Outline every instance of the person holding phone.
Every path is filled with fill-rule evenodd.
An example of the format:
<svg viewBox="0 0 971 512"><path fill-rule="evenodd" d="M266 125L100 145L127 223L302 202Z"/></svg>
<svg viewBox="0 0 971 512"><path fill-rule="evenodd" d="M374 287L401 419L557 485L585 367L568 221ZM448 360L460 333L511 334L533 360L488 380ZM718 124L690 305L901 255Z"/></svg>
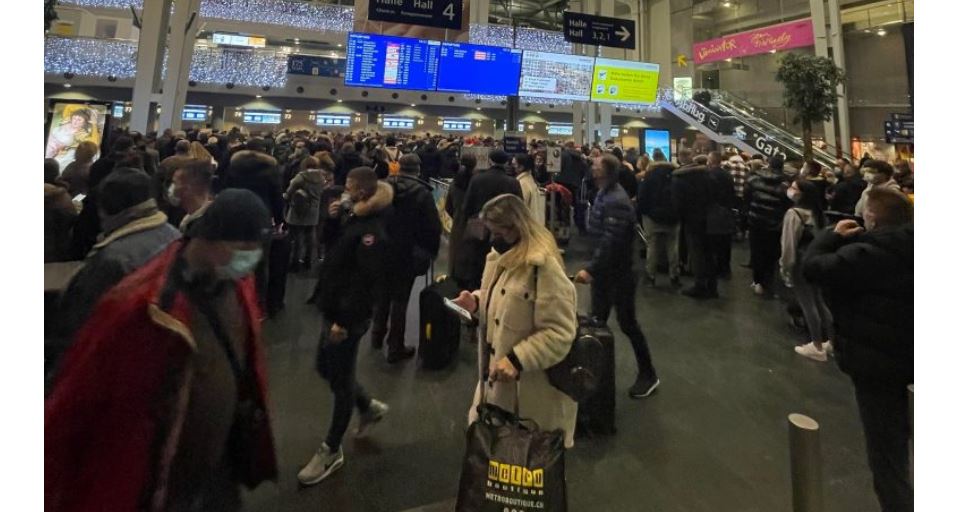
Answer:
<svg viewBox="0 0 971 512"><path fill-rule="evenodd" d="M453 302L477 316L482 335L479 341L481 379L488 380L487 401L509 411L518 411L520 416L534 420L542 430L563 429L565 447L572 447L577 408L576 402L550 384L544 370L560 362L570 351L576 332L576 290L568 278L556 243L550 232L534 218L521 198L512 194L502 194L484 204L480 215L490 234L491 249L487 257L481 287L474 291L463 291ZM478 382L469 414L469 424L477 420L477 407L483 399Z"/></svg>

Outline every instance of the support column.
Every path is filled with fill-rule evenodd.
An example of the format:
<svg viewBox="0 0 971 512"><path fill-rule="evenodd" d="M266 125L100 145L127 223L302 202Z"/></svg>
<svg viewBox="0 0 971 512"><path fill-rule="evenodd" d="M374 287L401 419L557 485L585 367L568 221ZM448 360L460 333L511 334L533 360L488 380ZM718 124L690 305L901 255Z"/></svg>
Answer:
<svg viewBox="0 0 971 512"><path fill-rule="evenodd" d="M591 103L594 111L596 111L596 128L600 133L599 143L605 141L611 138L610 131L614 106L606 103ZM586 9L584 12L610 17L614 15L614 2L601 2L597 0L585 0L584 2ZM602 57L623 59L624 50L615 48L594 47L594 56Z"/></svg>
<svg viewBox="0 0 971 512"><path fill-rule="evenodd" d="M506 132L518 132L519 96L508 96L506 100L507 101L506 110Z"/></svg>
<svg viewBox="0 0 971 512"><path fill-rule="evenodd" d="M181 128L181 115L185 103L188 85L188 78L197 27L199 23L198 12L201 0L180 0L175 6L171 21L171 28L169 32L169 54L161 104L162 108L159 130L170 128L177 130Z"/></svg>
<svg viewBox="0 0 971 512"><path fill-rule="evenodd" d="M810 0L811 19L813 27L815 42L814 49L817 57L823 57L829 59L829 48L828 33L826 25L826 17L825 0ZM829 145L835 145L836 140L835 131L835 124L831 121L824 122L824 141Z"/></svg>
<svg viewBox="0 0 971 512"><path fill-rule="evenodd" d="M829 21L830 25L829 36L832 52L832 58L835 65L842 69L846 69L840 5L837 0L829 0ZM838 98L836 116L839 134L838 143L838 154L851 153L850 139L849 116L845 83L837 87Z"/></svg>
<svg viewBox="0 0 971 512"><path fill-rule="evenodd" d="M642 51L642 55L646 57L647 61L660 64L659 88L672 86L673 72L677 65L676 59L672 52L671 0L642 0L641 5L649 3L649 13L645 18L649 25L638 27L645 36L638 39L643 44L648 44L646 51ZM684 54L690 55L690 52Z"/></svg>
<svg viewBox="0 0 971 512"><path fill-rule="evenodd" d="M172 0L145 0L141 16L142 26L139 32L139 41L137 55L135 82L133 89L130 129L144 133L148 131L153 114L152 96L161 89L161 71Z"/></svg>

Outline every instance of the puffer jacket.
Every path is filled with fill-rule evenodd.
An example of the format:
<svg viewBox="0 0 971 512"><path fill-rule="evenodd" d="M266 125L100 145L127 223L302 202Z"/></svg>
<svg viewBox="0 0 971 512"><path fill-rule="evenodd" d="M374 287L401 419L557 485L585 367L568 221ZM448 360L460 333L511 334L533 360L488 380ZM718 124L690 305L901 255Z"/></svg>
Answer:
<svg viewBox="0 0 971 512"><path fill-rule="evenodd" d="M782 172L774 172L769 169L762 169L754 173L749 179L745 193L744 202L749 205L748 215L750 228L766 231L774 231L781 232L784 215L792 205L786 194L790 182Z"/></svg>
<svg viewBox="0 0 971 512"><path fill-rule="evenodd" d="M857 385L872 386L888 389L914 383L914 241L913 224L901 226L878 228L847 239L828 229L818 234L804 255L802 269L806 280L822 287L833 315L837 334L834 344L838 364L843 371L851 376Z"/></svg>
<svg viewBox="0 0 971 512"><path fill-rule="evenodd" d="M223 188L238 188L252 191L261 198L273 217L275 223L280 225L284 220L284 206L281 181L282 177L275 159L271 156L261 152L250 150L242 150L237 152L231 157L229 167L223 183Z"/></svg>
<svg viewBox="0 0 971 512"><path fill-rule="evenodd" d="M679 217L674 207L672 193L672 175L675 169L674 165L668 162L652 163L645 178L639 185L637 205L639 214L648 217L657 224L672 225L678 223Z"/></svg>
<svg viewBox="0 0 971 512"><path fill-rule="evenodd" d="M290 183L284 198L292 203L286 214L286 222L291 225L300 226L316 226L319 220L321 195L325 184L325 173L319 169L308 169L298 173ZM292 206L293 197L301 190L305 191L307 198L306 208L297 209Z"/></svg>
<svg viewBox="0 0 971 512"><path fill-rule="evenodd" d="M314 295L317 300L317 304L325 319L348 329L366 322L371 318L376 286L384 281L390 241L385 226L387 216L393 214L390 210L394 193L392 187L384 182L378 182L377 192L370 198L356 204L344 217L336 243L327 253Z"/></svg>
<svg viewBox="0 0 971 512"><path fill-rule="evenodd" d="M589 233L598 238L591 261L585 268L595 278L607 276L624 275L631 272L632 262L632 248L634 240L636 217L633 205L625 190L617 183L598 192L591 210L587 226Z"/></svg>

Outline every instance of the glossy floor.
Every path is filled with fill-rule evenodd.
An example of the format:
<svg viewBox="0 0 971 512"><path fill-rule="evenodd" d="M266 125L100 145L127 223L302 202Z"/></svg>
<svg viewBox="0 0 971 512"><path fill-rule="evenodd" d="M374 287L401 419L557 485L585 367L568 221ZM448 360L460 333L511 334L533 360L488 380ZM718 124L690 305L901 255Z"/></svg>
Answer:
<svg viewBox="0 0 971 512"><path fill-rule="evenodd" d="M636 369L629 343L611 318L617 339L618 434L609 438L579 441L567 457L568 498L572 511L758 512L791 510L786 416L793 411L807 414L820 422L827 510L878 511L865 458L864 441L849 379L832 362L819 363L800 358L792 349L800 336L786 325L780 303L754 297L749 290L750 271L737 265L748 257L745 247L735 247L733 279L721 282L721 299L697 303L668 289L666 277L659 277L657 289L638 288L638 318L648 338L662 383L654 397L634 402L625 396ZM366 440L345 439L345 467L326 481L311 488L300 488L295 476L322 440L329 424L332 401L328 388L312 369L320 321L313 307L303 304L314 283L310 275L291 276L286 311L266 325L271 387L271 409L281 476L277 484L265 484L245 497L251 511L445 511L456 493L463 453L466 417L475 381L473 345L463 345L455 365L441 372L418 371L413 360L389 367L381 355L363 343L358 365L360 382L375 396L391 404L391 413ZM417 344L417 300L411 300L407 344ZM567 265L575 269L579 260L570 252Z"/></svg>

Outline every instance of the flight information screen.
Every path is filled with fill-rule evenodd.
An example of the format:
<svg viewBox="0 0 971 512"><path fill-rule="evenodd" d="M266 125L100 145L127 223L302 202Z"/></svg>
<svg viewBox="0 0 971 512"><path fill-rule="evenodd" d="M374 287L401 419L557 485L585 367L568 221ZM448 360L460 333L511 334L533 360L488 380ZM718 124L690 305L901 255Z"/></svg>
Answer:
<svg viewBox="0 0 971 512"><path fill-rule="evenodd" d="M519 90L520 96L526 96L583 101L589 100L594 66L594 58L590 57L532 51L526 50L523 55L522 74Z"/></svg>
<svg viewBox="0 0 971 512"><path fill-rule="evenodd" d="M345 76L345 84L349 86L435 91L438 75L440 42L428 40L359 33L350 33L348 37Z"/></svg>
<svg viewBox="0 0 971 512"><path fill-rule="evenodd" d="M281 121L281 113L279 112L244 111L243 116L243 122L247 124L279 124Z"/></svg>
<svg viewBox="0 0 971 512"><path fill-rule="evenodd" d="M464 43L442 42L439 65L438 91L445 92L510 96L517 94L522 63L522 50L517 49Z"/></svg>

